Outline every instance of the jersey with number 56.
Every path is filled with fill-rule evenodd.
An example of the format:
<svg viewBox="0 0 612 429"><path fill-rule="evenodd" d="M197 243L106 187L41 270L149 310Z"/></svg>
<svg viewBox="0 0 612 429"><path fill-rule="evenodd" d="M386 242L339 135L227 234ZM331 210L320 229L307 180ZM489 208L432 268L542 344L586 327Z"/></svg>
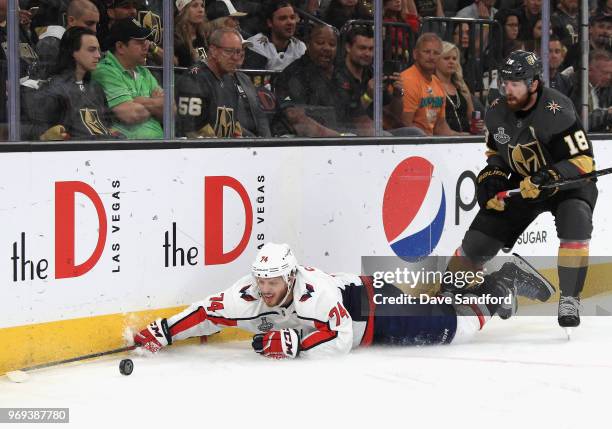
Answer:
<svg viewBox="0 0 612 429"><path fill-rule="evenodd" d="M254 277L250 275L243 277L227 290L210 296L201 301L194 303L184 311L167 319L168 326L172 341L197 336L210 335L218 332L227 327L237 327L256 334L287 328L296 329L300 335L300 356L339 354L347 353L360 342L364 332L365 322L355 322L357 326L354 334L352 317L342 301L346 282L359 283L359 277L348 279L347 275L336 277L327 274L315 268L299 266L293 291L293 302L287 307L268 307L259 295L259 290Z"/></svg>
<svg viewBox="0 0 612 429"><path fill-rule="evenodd" d="M574 177L580 174L589 173L594 170L594 157L592 145L583 127L571 100L556 90L542 87L536 103L530 110L514 112L508 108L505 97L498 98L491 105L485 117L487 132L486 140L488 163L512 172L514 177L519 180L526 176L530 176L540 169L554 169L561 178ZM577 186L585 186L584 182Z"/></svg>
<svg viewBox="0 0 612 429"><path fill-rule="evenodd" d="M237 120L238 102L238 93L233 80L229 75L220 79L204 64L197 68L193 68L189 73L178 78L175 91L177 110L177 135L181 137L201 138L206 137L238 137L242 135L241 127Z"/></svg>

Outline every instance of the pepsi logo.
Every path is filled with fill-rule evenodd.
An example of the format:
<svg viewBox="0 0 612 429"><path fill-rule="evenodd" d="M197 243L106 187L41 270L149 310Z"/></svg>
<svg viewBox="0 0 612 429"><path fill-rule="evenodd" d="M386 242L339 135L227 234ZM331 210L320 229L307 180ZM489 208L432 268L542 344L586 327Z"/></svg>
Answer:
<svg viewBox="0 0 612 429"><path fill-rule="evenodd" d="M383 224L387 240L395 254L406 261L413 262L431 254L439 242L444 228L446 209L445 191L440 179L435 173L435 166L426 159L421 157L410 157L398 164L392 173L387 183L383 200Z"/></svg>

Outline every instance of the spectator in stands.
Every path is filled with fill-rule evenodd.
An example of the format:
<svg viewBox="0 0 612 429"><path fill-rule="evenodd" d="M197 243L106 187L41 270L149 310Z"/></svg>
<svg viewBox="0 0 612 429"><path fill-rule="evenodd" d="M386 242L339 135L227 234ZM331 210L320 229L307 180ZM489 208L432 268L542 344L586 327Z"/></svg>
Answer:
<svg viewBox="0 0 612 429"><path fill-rule="evenodd" d="M107 13L111 21L111 27L114 22L128 18L137 18L138 10L138 0L108 0Z"/></svg>
<svg viewBox="0 0 612 429"><path fill-rule="evenodd" d="M590 52L597 49L604 49L612 52L612 16L604 15L596 15L590 17L589 24L589 36ZM576 69L581 57L581 51L579 43L573 46L568 48L568 52L565 60L563 64L562 69L569 67Z"/></svg>
<svg viewBox="0 0 612 429"><path fill-rule="evenodd" d="M596 15L605 15L612 16L612 2L609 0L597 0L597 5L595 9L593 14Z"/></svg>
<svg viewBox="0 0 612 429"><path fill-rule="evenodd" d="M29 111L33 122L34 136L43 140L67 140L71 139L82 140L115 138L116 134L111 131L110 112L103 89L98 83L91 80L91 72L96 68L101 56L99 44L95 32L90 29L76 26L67 30L62 37L57 62L57 74L52 77L47 85L37 91L37 95L31 98L32 105Z"/></svg>
<svg viewBox="0 0 612 429"><path fill-rule="evenodd" d="M558 0L557 9L551 16L551 25L553 32L562 42L568 49L578 43L579 34L578 11L578 0Z"/></svg>
<svg viewBox="0 0 612 429"><path fill-rule="evenodd" d="M329 24L335 27L339 30L343 27L346 22L350 20L371 20L373 17L363 4L358 0L331 0L327 13L324 20Z"/></svg>
<svg viewBox="0 0 612 429"><path fill-rule="evenodd" d="M20 54L20 77L24 77L30 74L31 68L38 59L38 57L33 47L34 45L34 34L31 34L28 27L29 21L28 15L23 18L20 11L19 40L19 45L18 50ZM3 6L0 2L0 9L5 8L3 13L5 17L0 23L0 60L5 59L8 51L7 40L7 24L6 20L7 8L7 0L3 0Z"/></svg>
<svg viewBox="0 0 612 429"><path fill-rule="evenodd" d="M230 74L230 76L238 95L238 109L236 113L237 120L240 124L242 131L242 135L248 137L261 137L268 138L272 136L270 126L270 120L278 109L272 93L265 88L257 89L248 75L239 71ZM266 99L266 101L272 101L273 103L263 103L261 96L270 97L270 100ZM257 91L263 91L263 94ZM273 104L273 106L268 105Z"/></svg>
<svg viewBox="0 0 612 429"><path fill-rule="evenodd" d="M309 35L306 55L295 61L282 72L276 81L275 88L277 99L281 100L281 106L289 117L293 116L296 109L305 109L307 115L321 125L314 132L314 136L331 136L346 133L361 135L373 135L372 122L360 101L351 98L348 91L339 91L339 85L344 85L348 88L349 84L338 79L335 64L337 44L337 35L334 29L327 25L315 25Z"/></svg>
<svg viewBox="0 0 612 429"><path fill-rule="evenodd" d="M520 26L518 38L523 41L533 40L533 34L532 30L535 26L537 20L541 18L541 14L542 0L523 0L523 7L517 10L517 13L519 17Z"/></svg>
<svg viewBox="0 0 612 429"><path fill-rule="evenodd" d="M412 30L413 35L418 34L420 24L418 15L416 13L416 8L412 1L412 9L409 8L407 2L400 0L383 0L383 19L385 23L408 24ZM411 31L400 26L386 27L390 38L390 46L385 44L385 59L391 59L399 61L406 64L410 63L411 39Z"/></svg>
<svg viewBox="0 0 612 429"><path fill-rule="evenodd" d="M411 29L416 33L418 33L420 24L419 23L419 18L413 1L410 2L412 6L409 6L408 2L400 0L383 0L383 18L384 22L404 23L410 25ZM393 39L403 40L404 36L404 31L392 28L391 37Z"/></svg>
<svg viewBox="0 0 612 429"><path fill-rule="evenodd" d="M540 17L536 22L532 30L532 39L525 41L525 46L528 51L532 52L541 53L542 27L542 21ZM550 34L552 34L552 29L550 29Z"/></svg>
<svg viewBox="0 0 612 429"><path fill-rule="evenodd" d="M415 5L419 16L422 17L444 17L444 11L441 0L414 0Z"/></svg>
<svg viewBox="0 0 612 429"><path fill-rule="evenodd" d="M479 94L483 89L483 75L486 69L494 68L485 54L480 52L481 46L481 39L480 24L474 24L472 29L468 23L463 22L455 26L453 37L453 44L458 47L460 53L459 62L462 68L464 79L473 94ZM486 41L488 37L488 29L483 27L482 34ZM470 39L472 35L472 44Z"/></svg>
<svg viewBox="0 0 612 429"><path fill-rule="evenodd" d="M561 73L560 67L565 57L567 50L557 35L551 35L549 42L549 67L550 87L556 89L565 95L569 97L572 91L572 82L569 77Z"/></svg>
<svg viewBox="0 0 612 429"><path fill-rule="evenodd" d="M589 68L588 72L589 84L588 110L589 112L589 131L594 132L612 131L612 55L609 51L602 49L594 49L589 56ZM579 111L581 111L580 100L580 86L578 83L578 73L573 73L572 79L574 83L571 98Z"/></svg>
<svg viewBox="0 0 612 429"><path fill-rule="evenodd" d="M612 50L612 15L596 15L590 18L589 35L590 46L591 50L596 49L601 49Z"/></svg>
<svg viewBox="0 0 612 429"><path fill-rule="evenodd" d="M501 52L495 54L497 59L501 60L504 59L514 50L515 42L518 38L520 27L518 12L510 9L502 9L496 14L494 19L500 24L502 30L502 34L501 38L502 48ZM498 29L494 25L492 29L493 33L493 40L497 41L500 38L497 35Z"/></svg>
<svg viewBox="0 0 612 429"><path fill-rule="evenodd" d="M445 93L439 80L435 75L436 66L442 51L442 41L439 36L434 33L424 33L418 39L413 53L415 64L401 73L404 91L403 114L403 126L416 126L422 130L428 135L467 135L467 132L459 133L450 128L445 118Z"/></svg>
<svg viewBox="0 0 612 429"><path fill-rule="evenodd" d="M206 18L203 0L176 0L176 6L178 13L175 19L174 52L176 59L176 65L183 67L190 67L194 64L205 61L207 45L206 38Z"/></svg>
<svg viewBox="0 0 612 429"><path fill-rule="evenodd" d="M493 19L493 18L497 12L497 9L493 7L496 0L475 0L472 4L462 9L457 12L456 17L461 18L486 19Z"/></svg>
<svg viewBox="0 0 612 429"><path fill-rule="evenodd" d="M98 30L98 38L101 44L102 51L106 51L110 50L112 44L109 38L110 34L110 30L116 21L122 20L128 18L137 18L138 11L137 8L137 2L134 0L108 0L106 3L106 16L100 18L100 24Z"/></svg>
<svg viewBox="0 0 612 429"><path fill-rule="evenodd" d="M220 137L224 138L239 137L243 136L243 130L238 119L239 105L239 97L237 89L231 80L233 75L242 63L244 56L244 50L240 33L236 29L223 28L213 31L209 39L208 62L202 64L187 75L180 77L176 86L176 96L178 108L177 125L177 135L192 138Z"/></svg>
<svg viewBox="0 0 612 429"><path fill-rule="evenodd" d="M247 38L258 33L263 29L266 28L265 21L262 17L265 4L265 2L258 0L234 0L233 3L236 9L248 14L240 20L241 34Z"/></svg>
<svg viewBox="0 0 612 429"><path fill-rule="evenodd" d="M149 70L145 67L149 43L150 31L139 25L137 21L129 18L115 22L112 27L110 35L111 49L101 61L93 74L93 79L101 85L105 92L108 104L112 110L116 119L114 126L129 139L148 139L163 138L163 131L160 123L163 119L163 90Z"/></svg>
<svg viewBox="0 0 612 429"><path fill-rule="evenodd" d="M236 10L230 0L218 0L207 3L205 7L207 18L209 22L209 30L211 35L216 29L226 28L235 29L240 31L240 27L239 18L246 16L246 13Z"/></svg>
<svg viewBox="0 0 612 429"><path fill-rule="evenodd" d="M374 82L372 69L374 46L374 35L371 27L359 26L353 26L345 36L345 60L338 63L335 73L336 88L341 95L341 100L349 100L350 106L356 106L360 104L368 112L370 119L373 115L373 106ZM383 120L384 128L389 130L391 134L404 135L423 135L417 130L403 128L402 124L403 102L402 98L404 93L400 74L398 72L388 76L384 76L383 109ZM363 128L373 128L374 124L367 124L364 119Z"/></svg>
<svg viewBox="0 0 612 429"><path fill-rule="evenodd" d="M245 69L260 69L281 71L294 61L303 56L306 51L306 45L295 37L296 27L299 18L296 13L290 1L284 0L275 0L268 3L265 9L266 24L268 31L264 33L259 33L247 40L253 44L247 51L245 62Z"/></svg>
<svg viewBox="0 0 612 429"><path fill-rule="evenodd" d="M68 5L66 13L66 28L58 25L52 25L47 27L45 32L39 36L39 40L36 46L36 51L39 58L39 72L37 77L44 79L57 72L55 69L59 52L60 41L63 35L66 30L75 27L80 27L87 28L96 33L98 23L100 19L100 14L95 4L88 0L72 0Z"/></svg>
<svg viewBox="0 0 612 429"><path fill-rule="evenodd" d="M442 53L436 64L435 76L439 79L445 94L446 107L445 112L446 121L451 129L458 132L471 132L471 120L474 110L474 106L471 94L467 85L463 79L461 67L459 63L459 49L451 43L447 42L443 42L442 47ZM481 134L484 124L482 118L474 121L475 126L473 131L477 134Z"/></svg>

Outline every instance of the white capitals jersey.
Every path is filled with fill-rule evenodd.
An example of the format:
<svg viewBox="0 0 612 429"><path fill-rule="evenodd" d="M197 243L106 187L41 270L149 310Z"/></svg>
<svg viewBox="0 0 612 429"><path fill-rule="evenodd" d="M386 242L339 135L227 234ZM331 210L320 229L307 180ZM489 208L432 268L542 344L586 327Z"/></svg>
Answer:
<svg viewBox="0 0 612 429"><path fill-rule="evenodd" d="M258 33L247 40L253 44L248 48L268 59L265 69L269 70L282 71L290 64L304 55L306 51L306 45L301 41L293 36L289 41L286 51L278 52L274 44L270 41L266 35L262 33Z"/></svg>
<svg viewBox="0 0 612 429"><path fill-rule="evenodd" d="M347 274L329 275L315 268L299 266L293 292L293 302L287 307L268 307L260 297L255 279L251 274L243 277L227 290L210 296L201 301L195 303L182 312L167 319L169 330L173 340L178 340L217 333L225 327L237 327L255 333L260 333L287 328L297 329L301 336L301 356L317 356L329 354L345 354L360 343L366 329L366 321L354 322L343 302L343 292L349 285L354 288L363 284L358 276Z"/></svg>

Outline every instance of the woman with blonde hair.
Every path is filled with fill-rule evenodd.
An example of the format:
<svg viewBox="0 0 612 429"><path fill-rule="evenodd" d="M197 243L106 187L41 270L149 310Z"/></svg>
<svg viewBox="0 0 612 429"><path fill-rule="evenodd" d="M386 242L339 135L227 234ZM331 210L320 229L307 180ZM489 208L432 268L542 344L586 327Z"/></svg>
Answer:
<svg viewBox="0 0 612 429"><path fill-rule="evenodd" d="M443 46L442 53L437 62L435 73L441 83L446 95L446 119L450 128L458 132L469 132L479 134L482 132L484 123L481 119L474 120L474 126L471 126L470 120L474 111L474 106L471 94L468 87L463 78L461 66L459 62L460 54L458 47L450 42L443 42Z"/></svg>
<svg viewBox="0 0 612 429"><path fill-rule="evenodd" d="M175 18L175 40L174 45L176 61L176 65L183 67L190 67L195 64L206 60L206 18L203 0L176 0L176 5L178 13Z"/></svg>

